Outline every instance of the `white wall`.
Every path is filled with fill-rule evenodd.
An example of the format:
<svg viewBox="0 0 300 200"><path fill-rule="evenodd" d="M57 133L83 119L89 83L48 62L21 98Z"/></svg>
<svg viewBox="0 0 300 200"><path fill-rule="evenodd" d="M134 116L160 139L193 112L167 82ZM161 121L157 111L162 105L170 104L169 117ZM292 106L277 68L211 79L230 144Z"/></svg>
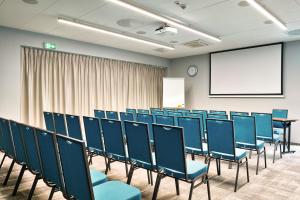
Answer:
<svg viewBox="0 0 300 200"><path fill-rule="evenodd" d="M185 77L186 93L185 95L186 99L186 107L191 108L197 108L222 110L245 111L271 112L273 108L285 108L289 110L289 117L300 119L300 45L300 41L293 42L284 43L284 92L285 98L208 98L209 90L209 54L180 58L171 60L171 64L168 70L168 77ZM292 142L300 143L300 121L292 125ZM192 64L196 64L198 67L198 73L196 77L192 78L188 77L186 73L187 67Z"/></svg>
<svg viewBox="0 0 300 200"><path fill-rule="evenodd" d="M113 48L82 42L47 35L24 31L2 27L0 25L0 116L12 119L19 120L20 116L20 46L23 45L25 46L42 47L43 42L54 42L57 46L57 50L95 56L115 59L148 64L167 67L169 66L169 61L170 60L153 56Z"/></svg>

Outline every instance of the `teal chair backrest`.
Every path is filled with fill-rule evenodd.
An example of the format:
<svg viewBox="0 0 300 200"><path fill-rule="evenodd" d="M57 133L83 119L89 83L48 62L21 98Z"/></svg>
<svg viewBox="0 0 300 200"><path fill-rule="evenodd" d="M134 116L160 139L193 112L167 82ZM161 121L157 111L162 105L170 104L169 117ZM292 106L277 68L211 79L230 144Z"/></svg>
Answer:
<svg viewBox="0 0 300 200"><path fill-rule="evenodd" d="M106 118L105 111L103 110L94 110L94 116L99 119Z"/></svg>
<svg viewBox="0 0 300 200"><path fill-rule="evenodd" d="M101 121L103 132L104 139L105 149L106 154L111 155L117 155L126 157L124 144L123 141L123 137L122 130L121 121L115 120L105 119L101 119Z"/></svg>
<svg viewBox="0 0 300 200"><path fill-rule="evenodd" d="M15 151L14 147L13 140L11 133L10 124L9 125L9 120L2 118L0 118L0 126L2 135L1 140L2 146L3 144L3 149L6 154L12 158L15 158Z"/></svg>
<svg viewBox="0 0 300 200"><path fill-rule="evenodd" d="M226 111L212 110L210 110L209 113L212 114L222 115L226 115Z"/></svg>
<svg viewBox="0 0 300 200"><path fill-rule="evenodd" d="M47 130L55 132L54 120L53 113L51 112L43 112L45 123L46 128Z"/></svg>
<svg viewBox="0 0 300 200"><path fill-rule="evenodd" d="M57 140L56 142L55 134L52 132L40 129L36 129L36 133L38 148L40 153L42 172L43 170L43 179L48 183L55 184L56 187L62 190L63 189L63 185L61 179L60 172L59 167L60 169L60 164L58 158L57 149Z"/></svg>
<svg viewBox="0 0 300 200"><path fill-rule="evenodd" d="M114 111L106 111L106 118L109 119L115 120L119 120L118 112Z"/></svg>
<svg viewBox="0 0 300 200"><path fill-rule="evenodd" d="M182 116L187 116L190 112L190 110L184 109L177 109L177 113L178 112L182 113Z"/></svg>
<svg viewBox="0 0 300 200"><path fill-rule="evenodd" d="M65 122L65 115L60 113L53 113L54 120L55 132L59 134L67 135L67 130Z"/></svg>
<svg viewBox="0 0 300 200"><path fill-rule="evenodd" d="M207 138L208 150L208 154L219 155L228 155L232 156L232 159L235 159L235 141L234 134L233 121L229 120L211 119L207 118Z"/></svg>
<svg viewBox="0 0 300 200"><path fill-rule="evenodd" d="M249 116L249 113L247 112L240 112L234 111L230 111L230 118L231 120L233 115L244 116Z"/></svg>
<svg viewBox="0 0 300 200"><path fill-rule="evenodd" d="M80 122L80 117L75 115L70 115L66 114L66 119L68 131L69 137L70 137L81 140L83 139L82 134Z"/></svg>
<svg viewBox="0 0 300 200"><path fill-rule="evenodd" d="M148 131L148 124L129 121L125 121L124 123L125 125L125 129L127 141L128 152L128 156L131 162L135 161L137 165L142 166L144 165L142 164L146 164L151 168L153 168L152 151L151 153L150 137Z"/></svg>
<svg viewBox="0 0 300 200"><path fill-rule="evenodd" d="M122 123L122 131L124 135L125 133L125 128L124 121L135 121L134 116L134 115L135 114L131 113L120 112L120 119Z"/></svg>
<svg viewBox="0 0 300 200"><path fill-rule="evenodd" d="M166 125L173 126L175 125L175 121L174 116L167 116L157 115L156 118L156 124Z"/></svg>
<svg viewBox="0 0 300 200"><path fill-rule="evenodd" d="M273 140L273 127L272 118L272 114L266 113L251 113L251 115L255 117L256 131L256 133L258 137L262 137L271 140Z"/></svg>
<svg viewBox="0 0 300 200"><path fill-rule="evenodd" d="M16 159L18 163L26 163L27 161L26 155L26 151L20 128L20 124L19 123L14 121L10 121L11 132L13 137L14 147L15 145L15 151Z"/></svg>
<svg viewBox="0 0 300 200"><path fill-rule="evenodd" d="M103 147L102 136L100 125L100 120L97 118L83 116L83 120L85 131L87 146L90 150L94 150L98 152L99 153L103 153L104 149Z"/></svg>
<svg viewBox="0 0 300 200"><path fill-rule="evenodd" d="M203 150L202 141L202 137L200 123L200 119L198 118L182 117L178 117L178 126L183 128L185 144L186 147L190 147Z"/></svg>
<svg viewBox="0 0 300 200"><path fill-rule="evenodd" d="M94 196L92 188L91 180L86 155L84 142L82 141L61 135L56 135L61 164L61 168L65 185L65 192L68 198L74 197L73 199L83 200L87 200L89 199L94 200Z"/></svg>
<svg viewBox="0 0 300 200"><path fill-rule="evenodd" d="M149 110L143 109L139 109L138 108L137 113L144 114L150 114Z"/></svg>
<svg viewBox="0 0 300 200"><path fill-rule="evenodd" d="M181 174L181 178L186 178L186 164L185 145L184 141L183 128L163 125L153 124L154 144L155 150L156 164L157 170L164 170L164 172L170 176L174 176L174 171L177 174ZM177 156L171 156L175 154Z"/></svg>
<svg viewBox="0 0 300 200"><path fill-rule="evenodd" d="M252 116L233 115L232 118L234 125L234 129L236 142L241 143L247 144L248 145L252 145L255 147L257 143L256 135L255 122L255 118Z"/></svg>
<svg viewBox="0 0 300 200"><path fill-rule="evenodd" d="M288 110L286 109L274 109L273 108L272 113L273 118L286 118L284 119L288 118ZM278 122L274 121L273 123L273 127L276 128L284 128L281 122Z"/></svg>
<svg viewBox="0 0 300 200"><path fill-rule="evenodd" d="M153 113L151 112L156 111L164 111L159 108L150 108L150 111L152 115Z"/></svg>
<svg viewBox="0 0 300 200"><path fill-rule="evenodd" d="M137 114L137 113L136 109L128 108L126 108L126 113L131 113L135 115Z"/></svg>
<svg viewBox="0 0 300 200"><path fill-rule="evenodd" d="M208 113L207 118L214 119L224 119L224 120L228 119L228 116L227 115L217 114L209 114Z"/></svg>
<svg viewBox="0 0 300 200"><path fill-rule="evenodd" d="M206 132L206 124L207 114L208 114L206 110L192 110L191 114L192 113L198 113L202 114L203 118L203 121L204 129Z"/></svg>
<svg viewBox="0 0 300 200"><path fill-rule="evenodd" d="M200 125L200 129L202 138L206 137L205 136L205 126L204 126L206 123L206 117L204 120L204 113L189 113L188 112L187 117L195 118L199 118L200 120L199 119Z"/></svg>
<svg viewBox="0 0 300 200"><path fill-rule="evenodd" d="M153 131L152 127L153 121L153 116L148 114L142 114L138 113L137 116L137 120L135 121L145 123L149 124L148 125L148 130L151 142L153 139Z"/></svg>

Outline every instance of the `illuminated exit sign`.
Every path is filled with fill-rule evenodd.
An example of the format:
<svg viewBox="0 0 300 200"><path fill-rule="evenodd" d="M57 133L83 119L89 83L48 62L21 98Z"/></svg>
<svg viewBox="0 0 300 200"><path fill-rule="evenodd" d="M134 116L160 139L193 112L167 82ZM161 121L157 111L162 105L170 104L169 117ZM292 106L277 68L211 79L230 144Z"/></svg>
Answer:
<svg viewBox="0 0 300 200"><path fill-rule="evenodd" d="M44 48L47 49L55 50L56 48L56 44L47 42L44 42L43 45Z"/></svg>

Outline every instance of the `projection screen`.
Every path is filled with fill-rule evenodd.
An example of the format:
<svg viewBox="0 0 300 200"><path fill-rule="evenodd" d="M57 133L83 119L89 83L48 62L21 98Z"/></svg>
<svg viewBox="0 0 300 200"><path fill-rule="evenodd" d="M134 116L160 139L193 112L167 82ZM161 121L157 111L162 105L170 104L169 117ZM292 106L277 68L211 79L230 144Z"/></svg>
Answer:
<svg viewBox="0 0 300 200"><path fill-rule="evenodd" d="M210 55L210 96L227 95L232 96L236 95L240 96L257 95L283 95L283 66L282 62L283 48L283 43L277 43L268 45L238 49L212 53Z"/></svg>

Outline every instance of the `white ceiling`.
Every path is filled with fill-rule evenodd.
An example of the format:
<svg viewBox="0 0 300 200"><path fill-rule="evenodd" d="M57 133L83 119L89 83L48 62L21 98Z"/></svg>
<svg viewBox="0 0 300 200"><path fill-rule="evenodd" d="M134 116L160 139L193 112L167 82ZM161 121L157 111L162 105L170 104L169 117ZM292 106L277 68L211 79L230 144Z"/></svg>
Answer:
<svg viewBox="0 0 300 200"><path fill-rule="evenodd" d="M250 6L244 7L237 6L241 0L180 0L188 5L187 9L183 10L174 4L174 0L132 0L132 2L148 9L169 17L179 20L193 27L203 31L220 37L222 42L212 42L207 40L208 46L196 48L185 47L182 44L189 41L200 39L204 39L192 33L179 29L177 35L171 36L160 36L154 35L154 31L160 22L154 20L150 18L118 6L105 0L37 0L40 2L35 5L26 4L21 0L0 0L0 25L10 27L58 36L82 41L114 47L167 58L174 58L206 53L221 50L284 41L299 40L300 36L291 36L286 33L273 24L263 24L267 19ZM145 31L146 35L138 35L146 38L166 43L173 41L179 41L174 45L176 50L162 52L154 51L155 47L118 38L96 32L93 32L60 24L56 21L58 16L64 16L74 18L131 33L136 34L137 31ZM260 0L258 1L287 25L289 31L300 28L300 0ZM132 27L123 27L116 24L119 19L129 19L136 20Z"/></svg>

